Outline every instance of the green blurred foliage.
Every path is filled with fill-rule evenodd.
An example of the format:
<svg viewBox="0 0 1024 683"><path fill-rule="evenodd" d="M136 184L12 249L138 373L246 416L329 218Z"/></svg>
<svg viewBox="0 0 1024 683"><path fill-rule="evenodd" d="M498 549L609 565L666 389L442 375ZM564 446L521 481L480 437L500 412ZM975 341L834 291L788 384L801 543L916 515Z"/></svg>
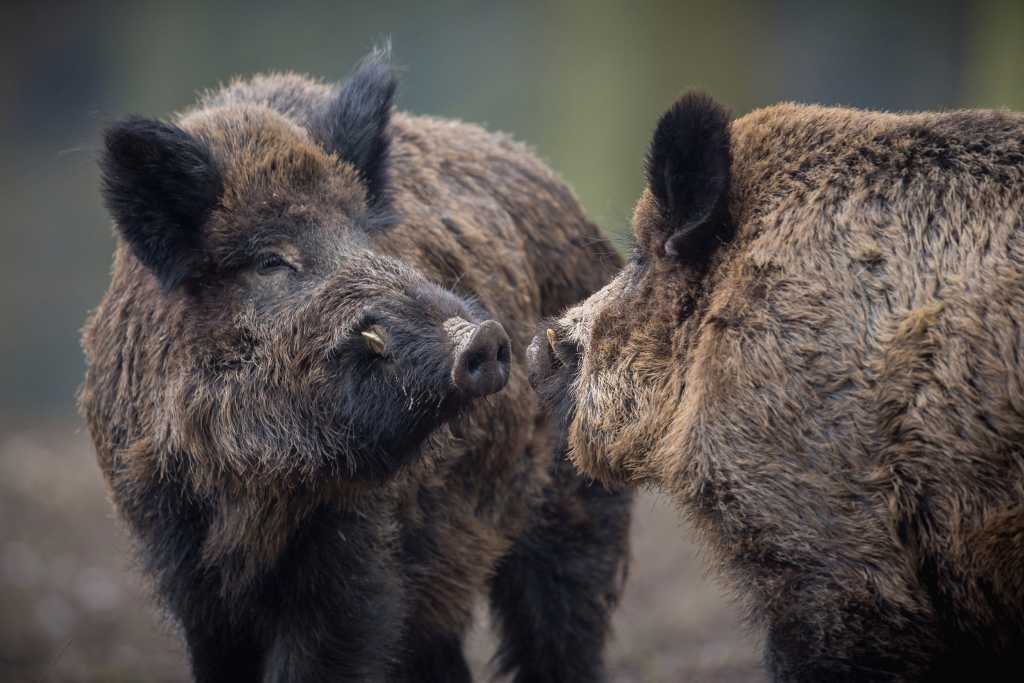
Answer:
<svg viewBox="0 0 1024 683"><path fill-rule="evenodd" d="M1018 0L835 3L803 1L770 2L626 1L415 2L281 3L262 0L243 3L8 3L0 36L0 146L0 199L3 207L0 245L0 415L68 414L83 367L76 331L107 285L112 241L109 222L99 202L95 161L103 125L130 112L161 117L190 105L196 91L257 71L293 70L338 80L374 42L389 36L404 73L398 103L403 109L483 123L527 142L570 182L593 217L620 241L641 186L645 143L657 118L678 94L691 87L706 89L740 114L784 99L895 110L981 106L1024 108L1024 5Z"/></svg>

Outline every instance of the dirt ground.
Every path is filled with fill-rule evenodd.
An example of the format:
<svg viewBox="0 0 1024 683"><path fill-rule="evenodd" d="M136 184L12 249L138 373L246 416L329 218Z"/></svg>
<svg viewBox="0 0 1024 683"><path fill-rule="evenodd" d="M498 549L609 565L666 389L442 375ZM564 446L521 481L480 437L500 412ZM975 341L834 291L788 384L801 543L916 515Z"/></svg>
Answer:
<svg viewBox="0 0 1024 683"><path fill-rule="evenodd" d="M54 682L59 681L187 681L187 672L182 645L153 609L129 563L127 540L114 521L84 428L72 423L48 424L0 429L0 681ZM616 615L614 640L608 654L614 682L695 681L713 683L762 681L756 642L739 627L736 613L715 584L703 576L701 563L672 509L662 500L646 494L638 500L634 526L632 571L624 600ZM477 680L489 680L493 644L483 611L467 642Z"/></svg>

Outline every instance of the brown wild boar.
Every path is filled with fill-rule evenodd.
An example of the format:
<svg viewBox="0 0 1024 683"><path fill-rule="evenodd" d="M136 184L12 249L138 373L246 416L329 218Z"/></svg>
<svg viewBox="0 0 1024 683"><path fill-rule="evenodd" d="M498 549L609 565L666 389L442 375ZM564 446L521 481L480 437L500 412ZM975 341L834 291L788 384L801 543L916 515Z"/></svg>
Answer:
<svg viewBox="0 0 1024 683"><path fill-rule="evenodd" d="M610 614L619 596L627 552L630 495L582 480L564 458L564 441L529 389L522 358L535 322L596 290L617 268L617 259L565 185L521 145L471 125L392 112L395 78L386 53L366 59L347 83L337 88L294 75L260 76L211 93L172 123L130 118L108 129L102 163L104 194L118 234L111 286L83 332L88 369L80 399L114 503L136 541L142 566L184 637L197 681L469 681L461 646L476 596L487 593L501 633L500 668L521 681L599 680Z"/></svg>
<svg viewBox="0 0 1024 683"><path fill-rule="evenodd" d="M898 115L795 105L772 106L732 122L715 101L693 93L680 99L659 121L648 156L648 185L634 213L635 248L627 266L609 285L553 322L528 350L532 384L564 413L572 462L603 483L654 487L672 496L755 621L766 629L766 664L777 681L1002 680L1011 669L1018 678L1024 646L1024 184L1024 115L986 111Z"/></svg>

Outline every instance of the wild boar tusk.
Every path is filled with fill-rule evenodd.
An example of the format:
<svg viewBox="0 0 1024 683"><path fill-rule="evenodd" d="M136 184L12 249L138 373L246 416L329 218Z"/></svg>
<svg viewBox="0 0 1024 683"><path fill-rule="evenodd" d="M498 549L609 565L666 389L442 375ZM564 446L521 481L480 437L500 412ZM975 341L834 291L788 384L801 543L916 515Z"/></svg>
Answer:
<svg viewBox="0 0 1024 683"><path fill-rule="evenodd" d="M557 352L557 342L558 344L557 336L554 330L549 327L546 332L547 339L552 352Z"/></svg>
<svg viewBox="0 0 1024 683"><path fill-rule="evenodd" d="M382 336L376 327L372 327L361 332L361 335L365 338L367 346L374 352L378 354L383 355L386 345Z"/></svg>

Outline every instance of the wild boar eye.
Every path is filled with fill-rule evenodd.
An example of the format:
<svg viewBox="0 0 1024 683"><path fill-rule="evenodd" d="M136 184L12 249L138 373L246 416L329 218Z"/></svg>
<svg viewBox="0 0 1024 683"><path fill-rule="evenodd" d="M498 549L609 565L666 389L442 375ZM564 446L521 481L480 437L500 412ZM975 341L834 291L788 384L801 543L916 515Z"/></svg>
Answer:
<svg viewBox="0 0 1024 683"><path fill-rule="evenodd" d="M295 267L278 254L268 253L260 256L257 261L257 272L261 275L268 275L283 269L295 270Z"/></svg>

